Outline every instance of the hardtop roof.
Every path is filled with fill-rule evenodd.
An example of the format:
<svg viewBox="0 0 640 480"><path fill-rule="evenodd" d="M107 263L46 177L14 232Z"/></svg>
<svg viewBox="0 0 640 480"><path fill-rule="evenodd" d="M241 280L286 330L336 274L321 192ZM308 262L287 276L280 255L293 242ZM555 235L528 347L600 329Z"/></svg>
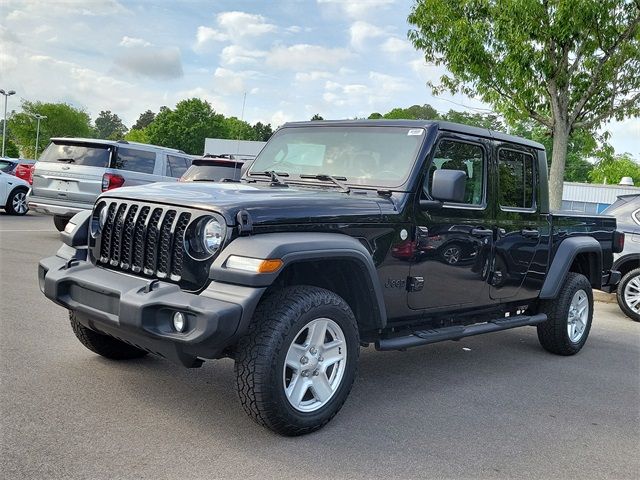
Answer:
<svg viewBox="0 0 640 480"><path fill-rule="evenodd" d="M166 147L123 140L111 140L90 138L70 137L54 137L49 140L52 142L62 142L71 143L92 144L118 146L127 146L144 147L149 149L166 151L176 153L186 153L181 150Z"/></svg>
<svg viewBox="0 0 640 480"><path fill-rule="evenodd" d="M367 126L421 128L431 128L435 127L439 130L475 136L503 141L527 146L544 151L545 147L542 144L525 138L507 134L488 129L451 122L439 120L401 120L377 119L375 120L324 120L314 121L292 122L285 123L282 127L286 127L323 126Z"/></svg>

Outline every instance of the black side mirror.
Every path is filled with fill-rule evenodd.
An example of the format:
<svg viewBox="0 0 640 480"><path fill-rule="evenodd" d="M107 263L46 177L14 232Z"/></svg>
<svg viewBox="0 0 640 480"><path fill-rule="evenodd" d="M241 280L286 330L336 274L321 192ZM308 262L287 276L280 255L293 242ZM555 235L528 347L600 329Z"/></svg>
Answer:
<svg viewBox="0 0 640 480"><path fill-rule="evenodd" d="M432 198L444 202L463 203L464 199L467 176L464 171L456 170L441 169L434 172L432 181L431 194Z"/></svg>

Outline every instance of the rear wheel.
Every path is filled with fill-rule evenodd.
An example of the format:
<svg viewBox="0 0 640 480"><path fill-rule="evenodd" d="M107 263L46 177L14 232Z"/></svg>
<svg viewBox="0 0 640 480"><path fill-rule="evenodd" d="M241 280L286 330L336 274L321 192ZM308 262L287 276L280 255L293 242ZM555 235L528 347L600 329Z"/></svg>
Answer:
<svg viewBox="0 0 640 480"><path fill-rule="evenodd" d="M53 220L55 226L58 231L62 232L65 228L67 224L70 219L69 217L60 216L58 215L54 215Z"/></svg>
<svg viewBox="0 0 640 480"><path fill-rule="evenodd" d="M8 214L21 216L26 214L28 212L27 195L27 190L23 188L17 188L12 191L7 200L5 207Z"/></svg>
<svg viewBox="0 0 640 480"><path fill-rule="evenodd" d="M547 351L561 355L572 355L580 351L586 342L590 331L593 315L593 298L592 287L585 276L574 272L569 272L561 291L557 298L552 300L542 301L540 307L540 313L547 313L547 321L537 326L538 338L541 344Z"/></svg>
<svg viewBox="0 0 640 480"><path fill-rule="evenodd" d="M74 313L70 311L69 315L72 328L76 336L84 346L93 352L104 357L114 360L123 360L139 358L148 355L146 351L137 348L109 336L98 333L80 324L76 318Z"/></svg>
<svg viewBox="0 0 640 480"><path fill-rule="evenodd" d="M617 289L617 301L623 313L636 322L640 322L640 267L627 273L622 279Z"/></svg>
<svg viewBox="0 0 640 480"><path fill-rule="evenodd" d="M238 345L235 368L239 396L246 413L258 423L282 435L299 435L312 432L322 427L333 418L341 408L349 393L356 374L359 351L359 338L356 320L348 304L337 294L321 288L305 286L283 288L266 298L257 307L249 332Z"/></svg>

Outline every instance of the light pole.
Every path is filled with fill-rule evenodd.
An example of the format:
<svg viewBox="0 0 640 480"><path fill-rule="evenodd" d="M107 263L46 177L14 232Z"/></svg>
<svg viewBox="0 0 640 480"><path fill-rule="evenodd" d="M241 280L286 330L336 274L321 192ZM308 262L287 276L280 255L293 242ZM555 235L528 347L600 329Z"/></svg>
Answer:
<svg viewBox="0 0 640 480"><path fill-rule="evenodd" d="M40 120L48 119L47 118L47 116L36 114L32 115L37 119L37 130L36 137L35 152L34 159L37 160L38 158L39 136L40 122Z"/></svg>
<svg viewBox="0 0 640 480"><path fill-rule="evenodd" d="M7 102L8 96L14 95L16 92L12 90L5 92L5 89L0 89L0 93L5 97L4 108L3 132L2 139L2 147L1 156L4 157L5 153L6 126L7 122Z"/></svg>

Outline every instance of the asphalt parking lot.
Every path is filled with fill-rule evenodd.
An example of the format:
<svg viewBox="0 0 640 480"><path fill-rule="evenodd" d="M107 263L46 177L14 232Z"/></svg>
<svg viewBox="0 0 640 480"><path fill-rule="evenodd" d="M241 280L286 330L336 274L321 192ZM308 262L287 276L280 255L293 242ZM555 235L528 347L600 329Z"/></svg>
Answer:
<svg viewBox="0 0 640 480"><path fill-rule="evenodd" d="M0 410L0 478L174 479L227 478L300 478L309 479L348 478L640 478L640 326L622 315L615 304L598 303L590 340L579 355L564 358L548 354L539 346L534 328L524 328L399 352L377 352L372 348L362 350L359 375L347 403L335 419L322 431L301 438L282 438L254 424L243 412L234 392L233 363L229 360L209 362L199 369L188 370L153 357L122 363L105 360L85 349L73 336L65 310L46 300L37 287L37 259L55 253L59 243L51 218L33 214L20 219L0 213Z"/></svg>

